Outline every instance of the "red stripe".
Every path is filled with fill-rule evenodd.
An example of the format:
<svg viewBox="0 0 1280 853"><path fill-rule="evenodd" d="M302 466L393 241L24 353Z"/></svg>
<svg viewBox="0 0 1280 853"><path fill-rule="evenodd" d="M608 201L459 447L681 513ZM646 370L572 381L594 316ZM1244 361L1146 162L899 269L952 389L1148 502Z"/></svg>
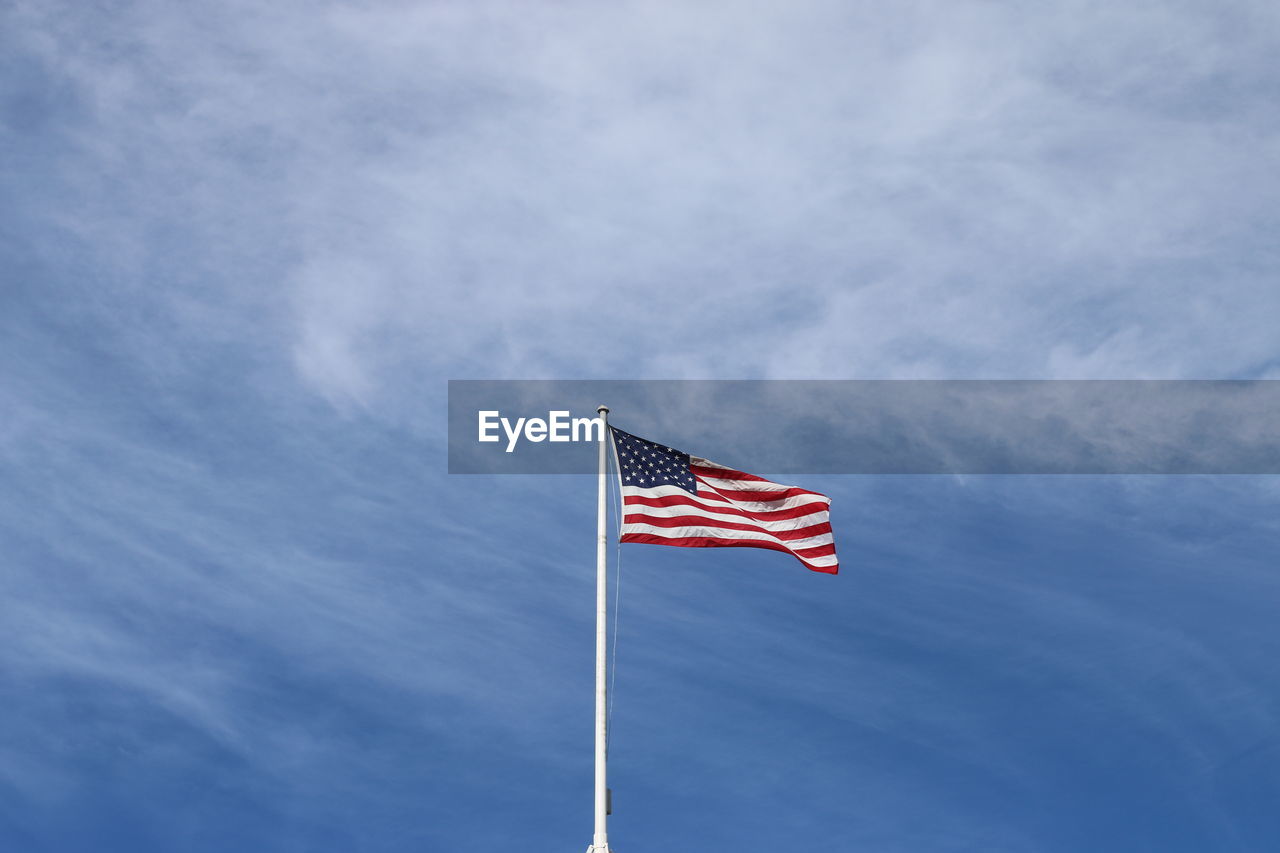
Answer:
<svg viewBox="0 0 1280 853"><path fill-rule="evenodd" d="M829 511L829 505L821 502L776 510L747 511L726 502L724 506L716 506L713 511L740 515L744 517L766 521L798 518L817 513ZM624 506L644 506L657 507L682 506L705 507L699 500L691 496L675 495L659 497L652 497L636 495L626 495L624 499Z"/></svg>
<svg viewBox="0 0 1280 853"><path fill-rule="evenodd" d="M681 516L673 517L651 516L640 514L627 514L624 518L624 524L646 524L658 527L688 527L692 526L731 530L738 530L763 533L784 541L809 538L831 532L830 522L823 522L804 527L784 530L773 530L753 524L723 521L702 516Z"/></svg>
<svg viewBox="0 0 1280 853"><path fill-rule="evenodd" d="M729 480L738 480L756 482L770 483L772 482L762 477L731 469L710 467L691 463L690 468L693 474Z"/></svg>
<svg viewBox="0 0 1280 853"><path fill-rule="evenodd" d="M752 547L785 552L797 557L806 567L815 572L834 574L838 574L838 565L826 566L816 566L807 561L804 557L830 556L834 554L834 546L820 546L831 549L828 554L810 553L819 549L803 549L799 551L793 550L781 544L762 540L749 540L707 537L665 538L649 534L623 534L620 538L620 542L645 544L668 545L686 547Z"/></svg>
<svg viewBox="0 0 1280 853"><path fill-rule="evenodd" d="M811 547L794 549L791 551L799 556L806 557L835 556L835 547L833 543Z"/></svg>
<svg viewBox="0 0 1280 853"><path fill-rule="evenodd" d="M809 496L826 497L818 493L793 487L780 490L763 491L759 490L745 490L731 489L721 486L714 486L697 477L698 482L715 493L735 501L768 502L776 502L790 497Z"/></svg>
<svg viewBox="0 0 1280 853"><path fill-rule="evenodd" d="M746 483L759 483L779 487L777 492L788 491L792 493L798 493L825 496L820 493L780 484L759 476L727 468L719 468L703 465L691 464L690 469L695 476L700 479L704 477L708 478L733 481L740 481Z"/></svg>
<svg viewBox="0 0 1280 853"><path fill-rule="evenodd" d="M698 493L698 497L710 501L728 504L728 499L718 494L705 490L712 488L706 485L706 489ZM624 500L629 500L637 496L629 495L624 495ZM641 487L630 487L633 488L643 488ZM691 494L684 490L686 494Z"/></svg>

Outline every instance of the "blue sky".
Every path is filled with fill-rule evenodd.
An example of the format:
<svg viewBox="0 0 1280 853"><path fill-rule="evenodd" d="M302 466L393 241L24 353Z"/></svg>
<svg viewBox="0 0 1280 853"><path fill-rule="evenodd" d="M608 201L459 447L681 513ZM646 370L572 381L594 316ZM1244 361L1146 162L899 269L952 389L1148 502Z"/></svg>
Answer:
<svg viewBox="0 0 1280 853"><path fill-rule="evenodd" d="M0 9L0 343L0 543L0 849L19 851L344 851L582 849L590 842L593 484L587 477L451 477L445 473L445 380L457 378L1280 378L1276 235L1280 195L1280 13L1268 3L532 3L13 3ZM802 485L832 494L842 575L811 575L781 554L624 547L612 775L617 849L770 851L811 847L881 851L1265 851L1280 842L1280 685L1275 477L812 477Z"/></svg>

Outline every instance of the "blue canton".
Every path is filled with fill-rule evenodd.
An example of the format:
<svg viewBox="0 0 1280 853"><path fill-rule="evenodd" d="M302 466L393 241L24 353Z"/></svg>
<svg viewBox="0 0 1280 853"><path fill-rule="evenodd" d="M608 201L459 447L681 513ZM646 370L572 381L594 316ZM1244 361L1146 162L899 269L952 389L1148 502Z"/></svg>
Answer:
<svg viewBox="0 0 1280 853"><path fill-rule="evenodd" d="M647 488L666 485L675 486L695 495L697 491L695 479L690 467L690 455L643 439L611 427L623 486Z"/></svg>

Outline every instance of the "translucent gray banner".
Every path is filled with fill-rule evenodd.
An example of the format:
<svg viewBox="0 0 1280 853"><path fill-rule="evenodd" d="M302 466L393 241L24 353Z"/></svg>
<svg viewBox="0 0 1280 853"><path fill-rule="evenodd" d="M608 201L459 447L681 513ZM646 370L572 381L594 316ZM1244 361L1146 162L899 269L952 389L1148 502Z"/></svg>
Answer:
<svg viewBox="0 0 1280 853"><path fill-rule="evenodd" d="M598 404L610 406L610 423L632 433L735 468L765 474L1280 474L1280 381L1070 380L454 380L449 382L449 473L593 473L596 469L596 449L585 419L595 418Z"/></svg>

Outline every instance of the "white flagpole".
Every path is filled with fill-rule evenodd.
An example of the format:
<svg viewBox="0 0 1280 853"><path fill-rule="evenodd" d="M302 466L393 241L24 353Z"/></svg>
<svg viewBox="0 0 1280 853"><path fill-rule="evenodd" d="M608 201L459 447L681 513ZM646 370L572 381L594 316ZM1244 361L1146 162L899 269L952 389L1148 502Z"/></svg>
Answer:
<svg viewBox="0 0 1280 853"><path fill-rule="evenodd" d="M607 667L607 449L610 438L608 424L608 407L601 405L597 410L602 426L602 438L599 446L597 560L596 653L595 722L595 790L594 803L595 817L593 842L587 853L609 853L607 836L608 796L606 768L607 720L606 683Z"/></svg>

